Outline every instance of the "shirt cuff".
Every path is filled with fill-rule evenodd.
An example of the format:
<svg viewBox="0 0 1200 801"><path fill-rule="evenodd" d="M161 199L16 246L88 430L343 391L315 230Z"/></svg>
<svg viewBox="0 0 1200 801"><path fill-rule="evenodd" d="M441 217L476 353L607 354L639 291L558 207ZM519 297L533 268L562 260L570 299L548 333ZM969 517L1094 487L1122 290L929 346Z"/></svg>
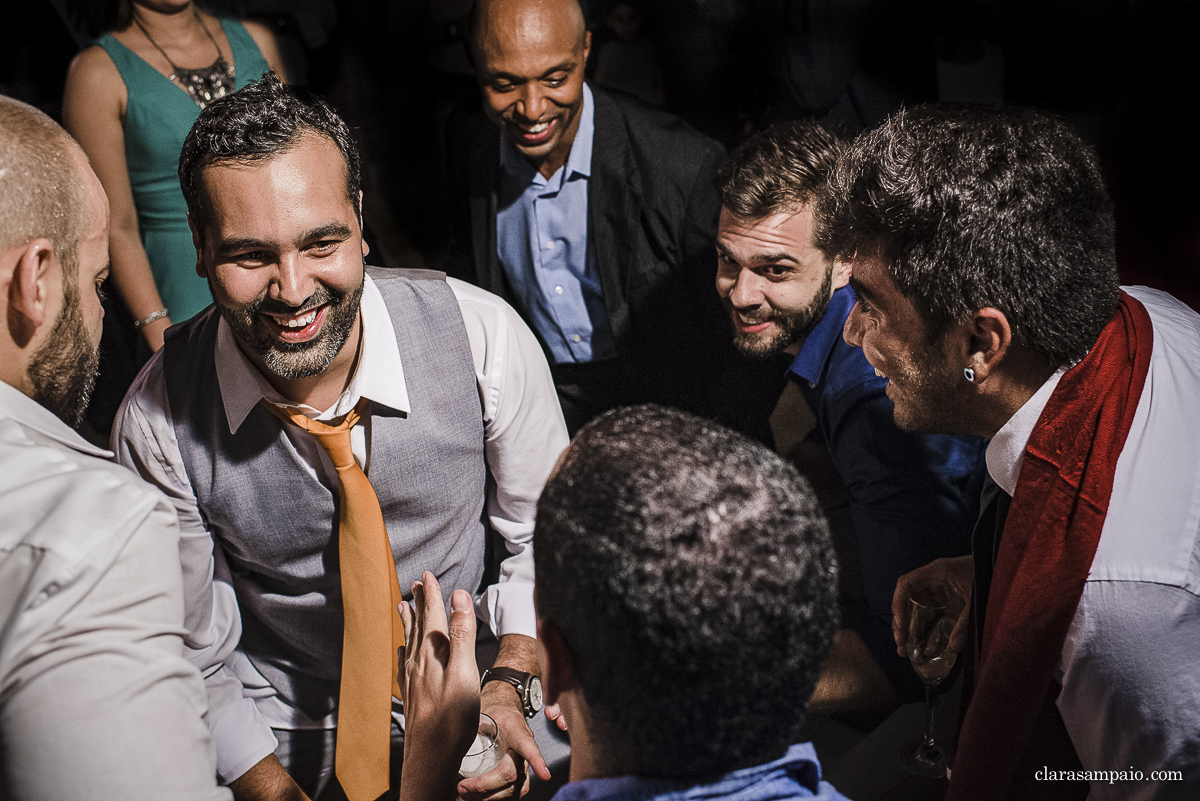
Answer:
<svg viewBox="0 0 1200 801"><path fill-rule="evenodd" d="M537 623L533 600L533 584L525 581L509 580L492 585L487 588L482 601L487 613L479 615L489 623L497 639L508 634L520 634L536 639L537 633Z"/></svg>
<svg viewBox="0 0 1200 801"><path fill-rule="evenodd" d="M216 765L218 777L225 784L235 781L260 761L275 752L277 740L252 699L245 698L223 706L208 715L208 724L216 749Z"/></svg>

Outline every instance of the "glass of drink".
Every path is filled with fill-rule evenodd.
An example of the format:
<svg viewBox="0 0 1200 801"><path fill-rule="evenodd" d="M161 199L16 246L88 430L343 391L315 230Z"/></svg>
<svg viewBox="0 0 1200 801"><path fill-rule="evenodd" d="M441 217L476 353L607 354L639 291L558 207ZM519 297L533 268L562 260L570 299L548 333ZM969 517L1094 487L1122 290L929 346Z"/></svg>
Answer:
<svg viewBox="0 0 1200 801"><path fill-rule="evenodd" d="M459 773L464 778L473 778L483 775L499 764L502 754L499 741L497 723L488 714L479 713L479 729L460 765Z"/></svg>
<svg viewBox="0 0 1200 801"><path fill-rule="evenodd" d="M950 635L962 610L962 603L946 584L941 582L930 582L914 587L910 592L910 610L908 654L915 671L925 684L927 708L925 734L905 760L906 769L917 775L942 778L946 774L947 756L934 739L934 723L935 687L950 673L958 655L950 646Z"/></svg>

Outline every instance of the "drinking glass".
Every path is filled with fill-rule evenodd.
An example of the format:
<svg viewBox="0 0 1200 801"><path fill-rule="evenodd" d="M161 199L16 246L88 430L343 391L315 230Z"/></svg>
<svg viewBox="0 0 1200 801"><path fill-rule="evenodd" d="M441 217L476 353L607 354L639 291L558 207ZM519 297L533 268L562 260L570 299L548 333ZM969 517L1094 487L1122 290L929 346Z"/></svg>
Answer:
<svg viewBox="0 0 1200 801"><path fill-rule="evenodd" d="M910 591L910 614L908 648L910 661L918 675L925 684L927 711L924 736L919 742L910 744L911 753L905 758L905 767L917 776L942 777L946 774L947 756L934 739L934 725L935 687L950 673L958 655L950 646L950 635L962 610L962 604L947 584L940 582L929 582L915 587Z"/></svg>
<svg viewBox="0 0 1200 801"><path fill-rule="evenodd" d="M488 714L480 713L478 732L461 763L459 773L464 778L473 778L484 774L499 764L502 754L499 742L497 723Z"/></svg>

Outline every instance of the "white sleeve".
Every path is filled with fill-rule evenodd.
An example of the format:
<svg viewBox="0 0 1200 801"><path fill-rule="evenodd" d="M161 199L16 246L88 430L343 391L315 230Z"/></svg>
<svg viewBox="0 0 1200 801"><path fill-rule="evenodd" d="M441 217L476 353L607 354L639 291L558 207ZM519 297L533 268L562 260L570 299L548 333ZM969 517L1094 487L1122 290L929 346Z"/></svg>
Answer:
<svg viewBox="0 0 1200 801"><path fill-rule="evenodd" d="M233 587L218 575L215 579L214 542L205 525L182 461L167 399L160 352L147 364L127 394L114 423L112 446L119 462L162 491L171 500L180 521L179 557L183 576L185 620L185 655L201 672L207 689L209 710L206 719L216 745L218 775L226 782L232 781L276 749L276 740L252 699L244 696L242 683L225 664L241 637L240 613Z"/></svg>
<svg viewBox="0 0 1200 801"><path fill-rule="evenodd" d="M5 632L5 659L13 668L5 674L0 723L3 797L16 800L51 799L210 801L229 798L228 791L216 785L212 741L201 719L206 697L197 671L181 657L182 594L177 563L175 516L164 502L131 511L119 534L93 537L96 546L65 569L52 571L63 577L42 588ZM60 556L48 550L41 553L41 569ZM107 552L132 526L133 530L115 555ZM113 504L129 502L128 497L111 497Z"/></svg>
<svg viewBox="0 0 1200 801"><path fill-rule="evenodd" d="M1200 645L1200 597L1181 588L1139 581L1088 581L1065 641L1062 659L1063 685L1057 704L1084 770L1142 772L1141 781L1092 781L1090 801L1163 801L1167 799L1200 798L1200 671L1196 668ZM1153 771L1182 771L1183 780L1152 780Z"/></svg>
<svg viewBox="0 0 1200 801"><path fill-rule="evenodd" d="M483 601L488 621L497 637L514 633L536 638L536 618L533 606L533 561L532 536L537 500L550 473L569 441L566 427L546 358L532 331L509 305L491 293L454 279L447 279L460 304L470 343L482 403L485 428L487 469L492 480L488 482L487 512L492 527L504 537L511 555L501 563L499 583L487 588Z"/></svg>

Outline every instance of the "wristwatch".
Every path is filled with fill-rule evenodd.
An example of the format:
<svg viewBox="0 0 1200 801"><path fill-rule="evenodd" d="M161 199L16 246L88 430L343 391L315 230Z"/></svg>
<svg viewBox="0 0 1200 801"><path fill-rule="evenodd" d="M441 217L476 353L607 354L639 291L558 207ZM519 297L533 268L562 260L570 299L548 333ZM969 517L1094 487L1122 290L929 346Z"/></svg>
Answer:
<svg viewBox="0 0 1200 801"><path fill-rule="evenodd" d="M492 681L503 681L510 684L516 689L521 701L523 713L527 718L531 718L541 711L543 704L542 686L538 676L511 668L503 667L493 667L483 673L480 685L481 689L488 683Z"/></svg>

